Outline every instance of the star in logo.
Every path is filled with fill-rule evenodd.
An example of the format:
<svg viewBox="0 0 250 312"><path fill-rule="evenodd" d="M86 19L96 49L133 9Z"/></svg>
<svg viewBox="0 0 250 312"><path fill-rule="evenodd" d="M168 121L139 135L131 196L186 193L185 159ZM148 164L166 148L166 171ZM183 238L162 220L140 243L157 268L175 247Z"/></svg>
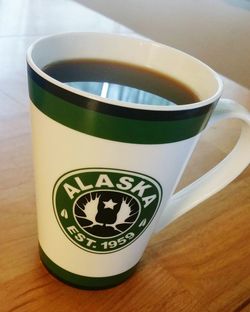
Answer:
<svg viewBox="0 0 250 312"><path fill-rule="evenodd" d="M114 209L114 206L118 204L112 201L114 200L110 199L109 201L103 201L104 205L105 204L104 208Z"/></svg>

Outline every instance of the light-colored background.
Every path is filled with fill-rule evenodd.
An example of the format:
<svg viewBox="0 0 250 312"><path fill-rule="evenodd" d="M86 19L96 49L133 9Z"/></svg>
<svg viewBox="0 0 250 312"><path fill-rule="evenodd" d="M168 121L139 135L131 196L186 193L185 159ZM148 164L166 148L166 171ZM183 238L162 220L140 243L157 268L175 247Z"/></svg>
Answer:
<svg viewBox="0 0 250 312"><path fill-rule="evenodd" d="M189 53L197 57L207 63L222 74L239 83L250 88L250 0L125 0L76 0L79 2L117 21L141 34L163 43L173 46Z"/></svg>

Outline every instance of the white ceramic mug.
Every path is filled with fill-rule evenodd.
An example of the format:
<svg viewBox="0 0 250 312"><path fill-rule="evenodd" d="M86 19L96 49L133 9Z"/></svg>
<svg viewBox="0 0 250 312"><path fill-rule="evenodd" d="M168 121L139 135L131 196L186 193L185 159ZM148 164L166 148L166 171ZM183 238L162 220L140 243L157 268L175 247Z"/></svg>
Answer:
<svg viewBox="0 0 250 312"><path fill-rule="evenodd" d="M67 33L47 37L39 40L30 47L27 54L29 87L31 103L38 228L41 259L50 272L63 281L78 287L95 289L109 287L119 284L132 274L144 251L151 236L176 218L221 189L238 175L249 163L250 145L249 114L244 107L230 100L220 99L222 91L222 82L215 72L197 59L175 49L147 40L137 39L119 35L91 33ZM200 102L176 106L163 106L128 103L108 99L75 89L54 79L43 72L42 68L52 62L80 58L89 58L119 61L149 67L168 75L186 84L198 94ZM202 177L182 190L174 194L175 189L203 129L223 119L237 118L242 120L241 135L234 149L224 160Z"/></svg>

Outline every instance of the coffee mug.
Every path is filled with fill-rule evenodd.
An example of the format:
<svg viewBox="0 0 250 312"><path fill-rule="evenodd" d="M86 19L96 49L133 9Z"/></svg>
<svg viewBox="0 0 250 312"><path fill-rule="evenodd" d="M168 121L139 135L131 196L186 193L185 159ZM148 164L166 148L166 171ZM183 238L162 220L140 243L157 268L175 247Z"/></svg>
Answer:
<svg viewBox="0 0 250 312"><path fill-rule="evenodd" d="M34 169L35 173L36 199L40 256L48 271L61 280L76 287L90 289L100 289L114 286L126 280L134 271L152 235L180 216L224 187L243 171L249 165L250 145L249 114L244 107L230 100L220 99L223 87L219 76L209 67L193 57L173 48L148 40L113 34L89 33L65 33L42 38L31 45L27 53L29 92L31 103ZM105 98L73 88L47 75L42 69L48 64L58 61L81 58L118 61L155 69L186 84L198 94L201 101L185 105L165 106L129 103ZM224 160L196 181L178 192L174 192L189 159L203 130L227 118L237 118L243 121L239 140L234 148Z"/></svg>

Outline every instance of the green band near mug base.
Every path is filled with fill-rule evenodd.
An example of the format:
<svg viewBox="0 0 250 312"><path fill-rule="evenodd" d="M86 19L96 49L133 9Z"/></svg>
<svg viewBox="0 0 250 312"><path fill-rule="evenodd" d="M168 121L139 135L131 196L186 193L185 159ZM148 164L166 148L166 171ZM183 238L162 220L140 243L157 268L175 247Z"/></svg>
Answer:
<svg viewBox="0 0 250 312"><path fill-rule="evenodd" d="M82 289L90 290L94 290L110 288L116 286L121 283L127 279L133 274L136 269L136 265L130 269L120 274L112 276L104 277L88 277L75 274L63 269L53 262L45 253L39 245L40 259L50 273L58 279L67 284L74 287Z"/></svg>

